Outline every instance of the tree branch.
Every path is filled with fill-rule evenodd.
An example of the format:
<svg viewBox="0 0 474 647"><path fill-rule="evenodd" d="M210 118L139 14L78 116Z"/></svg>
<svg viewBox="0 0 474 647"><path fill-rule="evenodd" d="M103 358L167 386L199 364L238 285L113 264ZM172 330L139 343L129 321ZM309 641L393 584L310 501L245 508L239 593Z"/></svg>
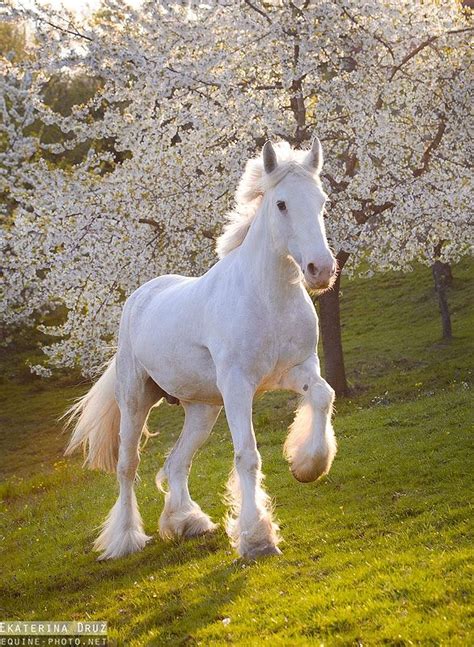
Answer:
<svg viewBox="0 0 474 647"><path fill-rule="evenodd" d="M342 8L342 12L360 29L371 36L385 47L389 52L393 60L395 60L393 50L389 43L388 43L383 39L379 36L371 32L366 28L361 25L347 10L346 8Z"/></svg>
<svg viewBox="0 0 474 647"><path fill-rule="evenodd" d="M419 177L428 168L432 153L437 149L441 142L444 133L446 129L446 124L443 118L439 123L437 131L434 138L428 146L424 152L421 160L422 166L418 168L413 170L414 177Z"/></svg>
<svg viewBox="0 0 474 647"><path fill-rule="evenodd" d="M474 30L474 28L468 27L470 28L465 28L453 30L449 30L442 34L431 36L427 38L423 41L414 49L407 54L398 65L393 68L389 81L393 79L396 73L409 61L421 51L430 45L442 36L448 34L446 35L468 32Z"/></svg>
<svg viewBox="0 0 474 647"><path fill-rule="evenodd" d="M149 225L156 229L160 234L164 232L164 225L161 223L153 219L147 218L141 218L137 221L140 223Z"/></svg>
<svg viewBox="0 0 474 647"><path fill-rule="evenodd" d="M388 81L392 81L396 73L409 61L414 57L421 51L427 47L439 37L437 36L432 36L427 38L414 49L406 55L398 65L394 67Z"/></svg>
<svg viewBox="0 0 474 647"><path fill-rule="evenodd" d="M352 214L359 225L364 224L373 216L378 215L389 209L393 208L396 205L392 202L388 201L380 205L375 205L371 200L363 201L363 205L362 209L358 210L352 210Z"/></svg>
<svg viewBox="0 0 474 647"><path fill-rule="evenodd" d="M74 36L84 39L88 40L89 42L93 42L93 38L81 33L76 29L72 30L62 27L36 14L35 19L39 21L47 24L55 29L56 29L63 33L67 33Z"/></svg>
<svg viewBox="0 0 474 647"><path fill-rule="evenodd" d="M269 24L272 24L272 20L270 18L267 13L257 7L249 0L244 0L245 4L251 8L253 10L263 17L267 20Z"/></svg>

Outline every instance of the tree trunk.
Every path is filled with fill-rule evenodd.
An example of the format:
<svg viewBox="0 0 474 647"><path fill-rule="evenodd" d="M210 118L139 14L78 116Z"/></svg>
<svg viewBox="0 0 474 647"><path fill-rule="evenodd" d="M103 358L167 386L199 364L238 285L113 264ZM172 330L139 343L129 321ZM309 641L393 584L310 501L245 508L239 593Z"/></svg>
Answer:
<svg viewBox="0 0 474 647"><path fill-rule="evenodd" d="M448 340L452 338L452 330L451 321L447 297L447 288L452 282L452 277L451 268L449 264L436 260L432 266L432 272L435 285L435 289L437 294L442 323L442 338Z"/></svg>
<svg viewBox="0 0 474 647"><path fill-rule="evenodd" d="M340 302L339 295L341 271L349 255L345 252L339 252L337 258L339 267L336 281L333 288L319 297L319 305L320 323L324 356L325 370L325 378L334 389L337 396L345 396L349 394L349 389L346 378L342 343L340 317Z"/></svg>

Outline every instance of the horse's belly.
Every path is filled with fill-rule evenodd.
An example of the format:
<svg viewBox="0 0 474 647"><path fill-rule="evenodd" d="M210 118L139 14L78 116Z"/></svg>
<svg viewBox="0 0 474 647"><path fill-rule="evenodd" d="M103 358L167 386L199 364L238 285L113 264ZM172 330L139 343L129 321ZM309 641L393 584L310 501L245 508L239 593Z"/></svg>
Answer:
<svg viewBox="0 0 474 647"><path fill-rule="evenodd" d="M158 343L150 348L144 357L139 351L137 358L157 384L168 393L182 401L198 401L216 404L222 402L221 395L217 387L215 366L209 353L205 347L183 344L173 352L173 346L165 343Z"/></svg>
<svg viewBox="0 0 474 647"><path fill-rule="evenodd" d="M168 373L166 366L156 371L150 371L151 376L155 382L159 384L165 391L182 401L187 401L204 402L212 404L222 404L222 397L215 380L215 372L202 370L198 373L192 370L183 371L177 370Z"/></svg>

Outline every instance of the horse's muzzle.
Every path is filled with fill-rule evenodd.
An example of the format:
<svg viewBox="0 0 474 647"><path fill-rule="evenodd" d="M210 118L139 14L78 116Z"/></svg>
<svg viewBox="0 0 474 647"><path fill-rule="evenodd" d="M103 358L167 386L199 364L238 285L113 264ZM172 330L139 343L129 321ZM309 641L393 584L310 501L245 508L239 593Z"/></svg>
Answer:
<svg viewBox="0 0 474 647"><path fill-rule="evenodd" d="M334 262L332 266L326 267L319 269L313 263L309 263L304 273L305 281L309 290L320 291L324 291L330 289L333 285L336 279L336 271L337 273L336 263Z"/></svg>

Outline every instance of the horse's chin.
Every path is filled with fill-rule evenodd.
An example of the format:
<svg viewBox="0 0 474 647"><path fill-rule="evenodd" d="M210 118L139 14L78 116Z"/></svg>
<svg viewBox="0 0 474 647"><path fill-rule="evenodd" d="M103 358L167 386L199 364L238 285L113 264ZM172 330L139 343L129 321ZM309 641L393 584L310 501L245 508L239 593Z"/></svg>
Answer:
<svg viewBox="0 0 474 647"><path fill-rule="evenodd" d="M336 277L334 275L326 285L318 285L309 283L305 278L304 282L305 286L310 294L317 296L319 296L330 291L333 287L336 281Z"/></svg>

